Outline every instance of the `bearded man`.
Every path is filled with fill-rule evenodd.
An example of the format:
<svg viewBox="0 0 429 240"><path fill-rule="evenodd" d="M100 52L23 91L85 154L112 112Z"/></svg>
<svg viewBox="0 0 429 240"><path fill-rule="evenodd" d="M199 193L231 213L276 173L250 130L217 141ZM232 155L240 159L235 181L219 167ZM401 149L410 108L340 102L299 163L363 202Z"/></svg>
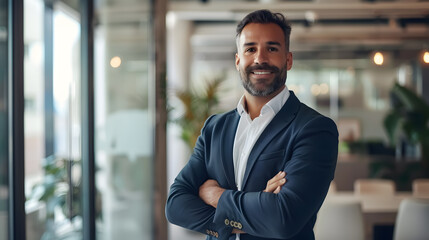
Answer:
<svg viewBox="0 0 429 240"><path fill-rule="evenodd" d="M236 108L229 112L212 116L207 119L189 161L176 178L171 187L166 206L166 217L172 223L189 229L207 234L207 239L250 240L285 239L314 240L313 229L318 211L324 200L334 175L338 151L338 132L334 122L299 101L292 91L285 86L287 73L292 67L293 58L289 48L291 27L283 15L265 10L258 10L247 15L237 26L235 65L241 79L245 91Z"/></svg>

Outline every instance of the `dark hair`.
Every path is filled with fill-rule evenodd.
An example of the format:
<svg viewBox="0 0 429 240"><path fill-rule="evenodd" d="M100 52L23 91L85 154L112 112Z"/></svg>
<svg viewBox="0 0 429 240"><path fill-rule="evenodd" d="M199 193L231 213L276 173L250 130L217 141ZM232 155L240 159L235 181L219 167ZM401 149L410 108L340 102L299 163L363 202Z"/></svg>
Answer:
<svg viewBox="0 0 429 240"><path fill-rule="evenodd" d="M287 50L289 50L289 45L291 29L291 25L290 24L284 16L283 14L279 13L273 13L269 10L263 9L264 10L259 10L252 12L245 16L237 26L236 31L237 35L236 36L237 41L240 36L243 29L247 24L252 23L260 23L264 24L273 23L278 25L283 31L285 39L285 45Z"/></svg>

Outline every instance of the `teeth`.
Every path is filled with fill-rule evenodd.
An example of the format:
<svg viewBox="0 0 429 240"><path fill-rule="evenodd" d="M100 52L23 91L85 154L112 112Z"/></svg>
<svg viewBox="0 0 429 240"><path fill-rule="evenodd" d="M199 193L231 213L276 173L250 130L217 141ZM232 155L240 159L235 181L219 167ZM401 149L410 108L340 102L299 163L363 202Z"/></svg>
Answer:
<svg viewBox="0 0 429 240"><path fill-rule="evenodd" d="M270 74L270 72L254 72L254 74L261 75L266 74Z"/></svg>

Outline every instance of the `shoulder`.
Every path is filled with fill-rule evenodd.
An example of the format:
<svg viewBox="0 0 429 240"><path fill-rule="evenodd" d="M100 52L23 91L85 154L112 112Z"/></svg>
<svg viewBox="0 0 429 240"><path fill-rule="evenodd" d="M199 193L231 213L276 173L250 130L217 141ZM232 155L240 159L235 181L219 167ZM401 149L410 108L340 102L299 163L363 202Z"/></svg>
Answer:
<svg viewBox="0 0 429 240"><path fill-rule="evenodd" d="M226 123L231 123L235 121L237 119L239 119L239 116L236 109L233 109L233 110L223 113L211 115L205 122L203 129L203 131L212 129L222 126Z"/></svg>
<svg viewBox="0 0 429 240"><path fill-rule="evenodd" d="M288 114L294 114L294 119L293 124L294 128L297 132L301 132L301 130L305 130L310 128L314 128L320 131L328 130L334 134L338 134L336 125L334 121L328 117L323 115L314 109L301 102L295 95L292 91L288 100L285 105L285 111L292 111Z"/></svg>
<svg viewBox="0 0 429 240"><path fill-rule="evenodd" d="M300 126L305 129L305 128L314 127L318 128L321 130L327 130L332 132L338 135L336 123L330 118L320 113L319 112L303 103L300 103L300 107L298 113L297 111L296 119Z"/></svg>

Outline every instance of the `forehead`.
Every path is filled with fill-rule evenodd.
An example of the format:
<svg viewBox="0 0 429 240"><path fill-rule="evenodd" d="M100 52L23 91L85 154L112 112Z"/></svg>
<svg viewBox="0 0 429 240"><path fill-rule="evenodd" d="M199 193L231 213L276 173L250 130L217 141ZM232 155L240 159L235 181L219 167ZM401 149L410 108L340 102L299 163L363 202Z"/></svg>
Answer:
<svg viewBox="0 0 429 240"><path fill-rule="evenodd" d="M242 46L249 43L257 43L278 42L283 47L285 43L285 39L283 31L277 24L273 23L266 23L268 24L260 23L250 23L245 26L242 31L239 38L239 45Z"/></svg>

